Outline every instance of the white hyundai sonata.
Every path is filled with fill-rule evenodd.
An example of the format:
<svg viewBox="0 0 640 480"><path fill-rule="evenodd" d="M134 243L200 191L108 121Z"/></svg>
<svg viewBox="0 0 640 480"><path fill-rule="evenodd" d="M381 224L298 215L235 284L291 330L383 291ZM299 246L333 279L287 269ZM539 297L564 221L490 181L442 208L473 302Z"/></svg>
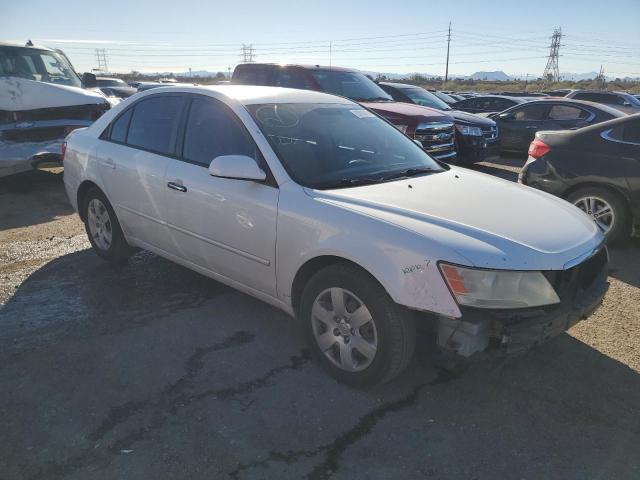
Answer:
<svg viewBox="0 0 640 480"><path fill-rule="evenodd" d="M388 381L405 369L414 351L417 325L426 325L442 352L468 357L482 351L506 352L521 350L557 334L589 315L600 303L608 287L606 272L608 259L601 232L588 216L572 205L545 193L480 173L439 163L384 119L348 99L316 92L270 87L222 86L218 87L173 87L150 90L117 105L87 129L74 131L67 139L64 179L69 199L79 213L96 254L110 261L123 261L136 246L153 252L281 308L304 323L313 349L322 365L339 380L354 384Z"/></svg>

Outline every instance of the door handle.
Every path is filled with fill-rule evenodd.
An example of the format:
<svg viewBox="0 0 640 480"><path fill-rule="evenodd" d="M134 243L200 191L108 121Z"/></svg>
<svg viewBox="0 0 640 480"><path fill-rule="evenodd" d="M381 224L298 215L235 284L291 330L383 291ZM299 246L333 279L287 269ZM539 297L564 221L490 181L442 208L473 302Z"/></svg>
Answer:
<svg viewBox="0 0 640 480"><path fill-rule="evenodd" d="M187 192L187 187L184 186L176 183L174 182L168 182L167 185L169 188L182 192Z"/></svg>
<svg viewBox="0 0 640 480"><path fill-rule="evenodd" d="M114 160L111 158L107 158L103 160L102 163L104 166L109 168L114 169L116 168Z"/></svg>

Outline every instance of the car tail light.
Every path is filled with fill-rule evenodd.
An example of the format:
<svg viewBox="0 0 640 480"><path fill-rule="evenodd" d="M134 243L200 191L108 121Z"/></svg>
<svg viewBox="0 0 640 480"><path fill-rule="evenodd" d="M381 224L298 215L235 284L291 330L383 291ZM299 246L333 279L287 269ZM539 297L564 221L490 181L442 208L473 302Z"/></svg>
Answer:
<svg viewBox="0 0 640 480"><path fill-rule="evenodd" d="M67 143L68 142L64 141L61 146L61 152L62 160L64 161L65 154L66 154L67 147Z"/></svg>
<svg viewBox="0 0 640 480"><path fill-rule="evenodd" d="M548 145L541 140L536 139L531 142L528 151L528 155L532 157L537 159L543 156L548 153L552 149Z"/></svg>

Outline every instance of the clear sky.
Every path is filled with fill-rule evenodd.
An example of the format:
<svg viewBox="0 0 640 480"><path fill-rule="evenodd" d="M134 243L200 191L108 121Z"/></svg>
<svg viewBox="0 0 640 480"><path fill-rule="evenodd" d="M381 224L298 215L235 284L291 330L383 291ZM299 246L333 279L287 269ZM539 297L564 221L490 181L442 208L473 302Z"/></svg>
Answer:
<svg viewBox="0 0 640 480"><path fill-rule="evenodd" d="M253 44L256 61L316 63L354 67L377 72L418 72L444 74L446 52L446 30L452 21L450 74L468 74L478 71L504 70L507 74L540 76L544 69L553 28L560 26L564 35L560 52L560 71L578 73L598 71L602 63L608 76L640 76L640 0L527 1L463 0L446 2L425 0L390 1L368 0L285 1L281 0L206 1L188 0L55 0L0 0L0 40L25 42L28 38L42 45L64 49L79 72L97 67L95 48L106 48L109 69L114 72L139 71L182 71L195 70L224 71L240 62L241 44Z"/></svg>

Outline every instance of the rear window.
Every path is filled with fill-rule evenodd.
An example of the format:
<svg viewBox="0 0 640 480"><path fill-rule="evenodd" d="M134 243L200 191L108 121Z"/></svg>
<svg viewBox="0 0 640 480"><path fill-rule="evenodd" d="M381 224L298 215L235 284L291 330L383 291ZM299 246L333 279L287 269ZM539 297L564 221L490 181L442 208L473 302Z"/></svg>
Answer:
<svg viewBox="0 0 640 480"><path fill-rule="evenodd" d="M237 68L233 76L233 83L247 85L257 85L268 86L273 85L272 75L273 69L267 66L261 66L257 67L252 67L244 68L246 67Z"/></svg>
<svg viewBox="0 0 640 480"><path fill-rule="evenodd" d="M127 144L136 147L162 154L170 155L174 154L174 148L183 102L183 96L167 96L163 95L143 100L135 105L127 134Z"/></svg>

